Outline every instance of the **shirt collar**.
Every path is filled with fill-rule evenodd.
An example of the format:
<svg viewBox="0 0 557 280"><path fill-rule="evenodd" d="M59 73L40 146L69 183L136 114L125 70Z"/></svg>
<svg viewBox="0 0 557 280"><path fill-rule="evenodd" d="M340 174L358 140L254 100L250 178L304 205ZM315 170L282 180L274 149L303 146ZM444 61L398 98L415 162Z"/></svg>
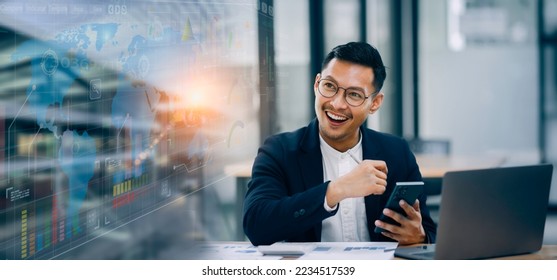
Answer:
<svg viewBox="0 0 557 280"><path fill-rule="evenodd" d="M320 145L323 155L327 156L340 159L347 155L348 155L349 151L353 156L360 157L359 155L362 155L362 135L360 130L359 136L359 140L357 144L345 152L344 153L340 152L332 147L324 140L320 134L319 133Z"/></svg>

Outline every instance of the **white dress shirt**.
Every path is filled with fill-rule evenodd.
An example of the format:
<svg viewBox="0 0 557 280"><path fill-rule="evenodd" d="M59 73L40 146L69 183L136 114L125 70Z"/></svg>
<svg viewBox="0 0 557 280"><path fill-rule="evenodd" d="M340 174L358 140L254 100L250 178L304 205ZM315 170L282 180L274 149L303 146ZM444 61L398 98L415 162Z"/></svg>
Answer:
<svg viewBox="0 0 557 280"><path fill-rule="evenodd" d="M366 216L364 198L360 197L358 198L348 198L343 200L334 208L328 207L325 198L324 207L329 213L338 207L340 207L339 211L334 215L322 221L321 241L326 242L351 242L370 241ZM323 167L324 181L334 180L346 174L355 168L359 164L347 153L351 153L357 159L361 161L363 157L362 154L361 135L359 141L356 146L343 153L336 150L327 144L320 135L320 146L323 158Z"/></svg>

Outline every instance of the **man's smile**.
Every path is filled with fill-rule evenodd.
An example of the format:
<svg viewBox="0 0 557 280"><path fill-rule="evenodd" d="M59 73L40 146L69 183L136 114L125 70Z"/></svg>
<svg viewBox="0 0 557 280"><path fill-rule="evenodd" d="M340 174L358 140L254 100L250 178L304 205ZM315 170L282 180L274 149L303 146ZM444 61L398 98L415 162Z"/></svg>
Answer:
<svg viewBox="0 0 557 280"><path fill-rule="evenodd" d="M347 121L349 118L345 116L333 113L334 112L326 111L325 113L327 116L330 122L331 122L334 124L341 124Z"/></svg>

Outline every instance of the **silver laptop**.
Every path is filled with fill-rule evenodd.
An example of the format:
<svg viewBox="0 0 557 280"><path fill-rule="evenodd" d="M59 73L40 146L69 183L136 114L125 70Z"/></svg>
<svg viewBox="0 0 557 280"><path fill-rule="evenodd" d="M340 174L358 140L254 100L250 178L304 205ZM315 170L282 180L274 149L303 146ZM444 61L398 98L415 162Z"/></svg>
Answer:
<svg viewBox="0 0 557 280"><path fill-rule="evenodd" d="M542 245L553 168L551 164L449 172L444 175L436 244L415 247L397 248L394 255L402 258L417 259L478 259L523 254L539 251Z"/></svg>

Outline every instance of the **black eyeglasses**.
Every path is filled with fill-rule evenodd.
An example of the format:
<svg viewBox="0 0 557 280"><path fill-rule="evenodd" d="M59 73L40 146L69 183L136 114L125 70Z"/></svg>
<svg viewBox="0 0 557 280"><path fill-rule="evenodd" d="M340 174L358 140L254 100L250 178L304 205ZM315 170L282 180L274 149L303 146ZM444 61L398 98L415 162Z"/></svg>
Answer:
<svg viewBox="0 0 557 280"><path fill-rule="evenodd" d="M344 98L347 103L351 106L355 107L359 106L363 104L367 98L371 97L373 94L366 96L363 90L359 89L349 88L343 88L338 86L336 82L326 79L320 79L318 82L318 90L321 95L325 97L330 98L334 96L338 93L339 89L344 89Z"/></svg>

